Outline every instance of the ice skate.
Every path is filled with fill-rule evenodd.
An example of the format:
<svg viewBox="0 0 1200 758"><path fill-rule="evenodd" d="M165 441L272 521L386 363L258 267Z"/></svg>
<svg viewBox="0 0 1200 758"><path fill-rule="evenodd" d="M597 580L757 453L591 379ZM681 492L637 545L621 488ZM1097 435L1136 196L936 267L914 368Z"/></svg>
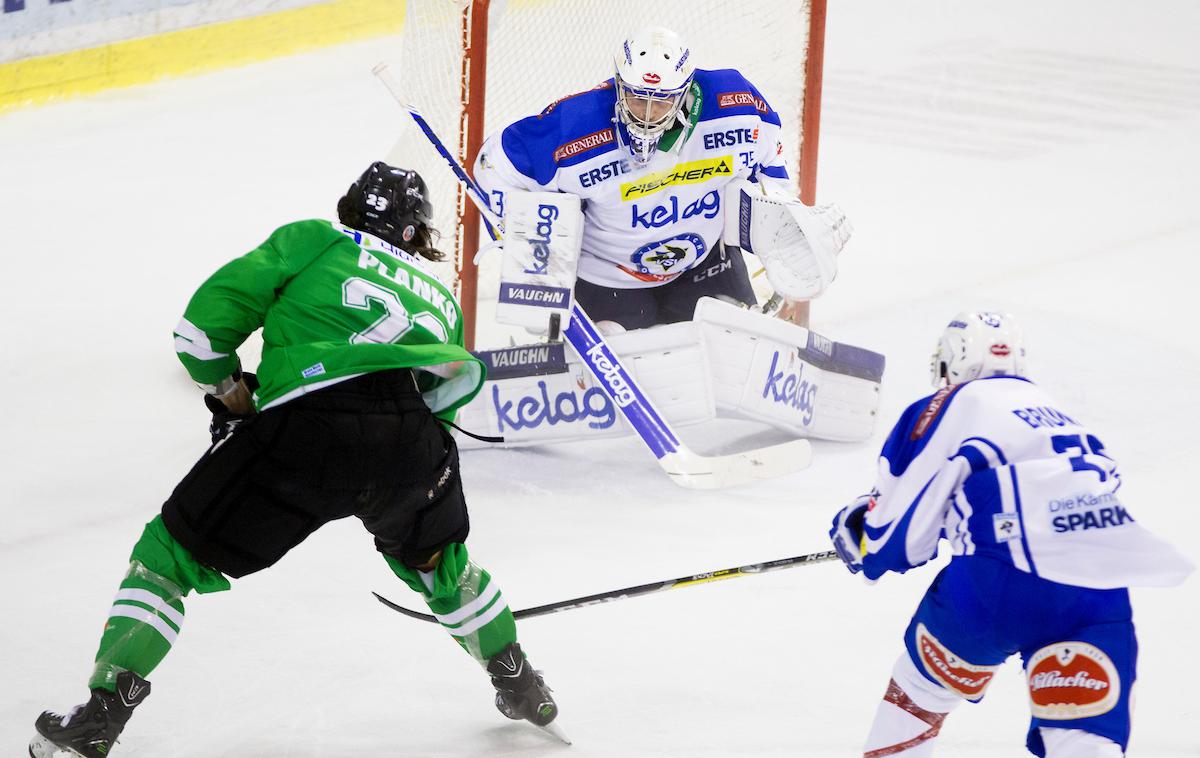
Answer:
<svg viewBox="0 0 1200 758"><path fill-rule="evenodd" d="M115 692L98 689L92 691L89 701L74 708L65 715L46 711L34 722L37 733L28 747L31 758L67 758L79 756L83 758L105 758L111 754L112 749L135 707L147 697L151 688L150 683L132 672L125 671L117 675Z"/></svg>
<svg viewBox="0 0 1200 758"><path fill-rule="evenodd" d="M514 642L489 660L487 670L496 689L496 707L506 717L516 720L526 720L569 745L570 741L554 721L558 714L558 708L540 673L532 669L518 643Z"/></svg>

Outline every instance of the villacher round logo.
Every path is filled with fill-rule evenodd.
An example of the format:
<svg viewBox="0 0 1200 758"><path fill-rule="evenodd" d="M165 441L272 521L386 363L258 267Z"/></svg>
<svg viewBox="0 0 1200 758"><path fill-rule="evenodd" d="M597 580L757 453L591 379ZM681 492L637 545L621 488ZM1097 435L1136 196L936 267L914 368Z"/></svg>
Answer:
<svg viewBox="0 0 1200 758"><path fill-rule="evenodd" d="M1030 657L1026 667L1032 714L1039 718L1057 720L1087 718L1103 714L1115 708L1121 693L1120 678L1109 656L1092 644L1074 641L1057 643L1043 648Z"/></svg>

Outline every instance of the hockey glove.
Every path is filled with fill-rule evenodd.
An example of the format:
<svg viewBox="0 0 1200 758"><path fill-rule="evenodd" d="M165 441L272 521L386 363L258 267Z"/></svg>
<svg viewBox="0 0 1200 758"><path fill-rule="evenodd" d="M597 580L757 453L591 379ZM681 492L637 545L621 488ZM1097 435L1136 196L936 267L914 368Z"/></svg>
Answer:
<svg viewBox="0 0 1200 758"><path fill-rule="evenodd" d="M216 396L209 394L204 394L205 405L212 414L209 429L212 445L216 444L227 437L244 421L254 414L241 414L233 412ZM251 393L258 389L259 383L255 374L248 372L242 372L240 376L242 382Z"/></svg>
<svg viewBox="0 0 1200 758"><path fill-rule="evenodd" d="M873 495L863 495L839 511L833 520L829 534L836 552L851 573L859 573L863 567L863 559L866 553L863 526Z"/></svg>

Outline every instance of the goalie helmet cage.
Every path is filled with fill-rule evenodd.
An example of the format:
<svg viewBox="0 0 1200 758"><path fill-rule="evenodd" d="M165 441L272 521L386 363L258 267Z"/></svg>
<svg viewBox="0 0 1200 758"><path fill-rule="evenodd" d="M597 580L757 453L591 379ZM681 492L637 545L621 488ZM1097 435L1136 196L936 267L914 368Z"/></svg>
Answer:
<svg viewBox="0 0 1200 758"><path fill-rule="evenodd" d="M517 118L538 113L556 100L591 88L612 77L612 55L622 40L639 27L658 24L681 33L700 69L734 68L745 74L782 118L784 151L790 158L792 179L804 203L814 203L826 0L759 0L737 3L726 0L480 0L407 0L397 73L405 99L423 114L450 151L470 170L486 136ZM473 347L480 282L498 279L498 261L484 262L481 271L471 261L480 243L479 216L450 172L418 129L406 119L402 134L387 158L390 164L417 170L428 183L442 246L449 258L438 273L457 288L464 313L464 333L468 347Z"/></svg>

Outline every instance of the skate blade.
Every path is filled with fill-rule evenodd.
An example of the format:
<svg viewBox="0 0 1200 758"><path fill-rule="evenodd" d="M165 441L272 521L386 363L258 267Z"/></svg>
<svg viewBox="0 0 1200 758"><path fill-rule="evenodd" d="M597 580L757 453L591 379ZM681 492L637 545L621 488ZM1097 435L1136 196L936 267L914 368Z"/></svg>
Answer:
<svg viewBox="0 0 1200 758"><path fill-rule="evenodd" d="M536 725L539 729L556 738L567 745L572 745L571 741L555 720L545 726Z"/></svg>
<svg viewBox="0 0 1200 758"><path fill-rule="evenodd" d="M29 755L33 758L79 758L80 754L76 751L60 747L56 745L42 735L38 734L31 740L29 747Z"/></svg>

